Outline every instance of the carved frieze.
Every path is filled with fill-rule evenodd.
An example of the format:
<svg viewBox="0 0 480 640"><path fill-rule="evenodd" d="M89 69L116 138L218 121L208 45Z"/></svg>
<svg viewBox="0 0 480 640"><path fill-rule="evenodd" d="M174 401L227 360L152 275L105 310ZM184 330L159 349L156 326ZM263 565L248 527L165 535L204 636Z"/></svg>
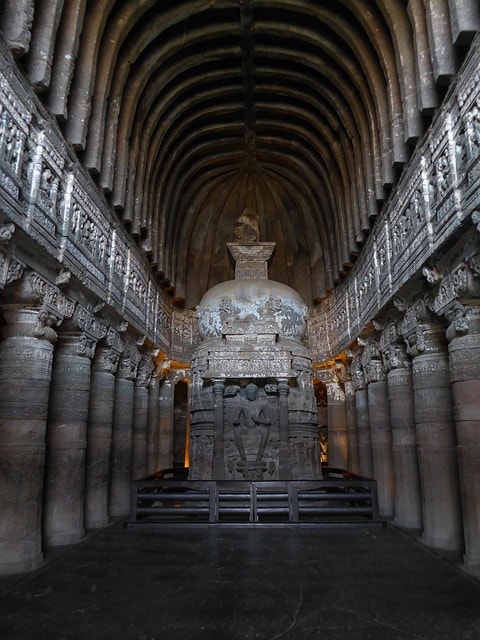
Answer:
<svg viewBox="0 0 480 640"><path fill-rule="evenodd" d="M435 289L431 301L431 309L438 315L444 315L459 301L466 299L480 299L480 281L475 271L471 268L470 264L476 266L477 261L477 257L473 256L470 260L462 261L453 269L442 277Z"/></svg>
<svg viewBox="0 0 480 640"><path fill-rule="evenodd" d="M12 89L6 75L0 74L0 184L8 195L15 201L19 199L22 174L22 166L32 118L31 112L28 108L28 104L24 104Z"/></svg>
<svg viewBox="0 0 480 640"><path fill-rule="evenodd" d="M92 314L82 307L78 305L77 317L78 327L87 334L94 340L99 341L107 335L108 327L107 325L99 320Z"/></svg>

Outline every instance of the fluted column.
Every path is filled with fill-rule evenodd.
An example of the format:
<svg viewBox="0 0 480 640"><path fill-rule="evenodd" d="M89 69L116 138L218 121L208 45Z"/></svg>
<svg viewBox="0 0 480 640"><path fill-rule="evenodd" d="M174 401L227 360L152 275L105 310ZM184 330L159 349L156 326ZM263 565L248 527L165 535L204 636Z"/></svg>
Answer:
<svg viewBox="0 0 480 640"><path fill-rule="evenodd" d="M105 338L97 347L92 367L87 437L85 481L85 505L84 516L86 529L93 529L106 526L109 521L110 454L111 450L113 411L115 387L115 376L121 351L123 347L119 334L110 327Z"/></svg>
<svg viewBox="0 0 480 640"><path fill-rule="evenodd" d="M412 358L412 366L418 458L422 497L423 531L423 540L426 545L443 550L461 551L463 547L462 519L461 514L455 428L453 420L453 403L447 350L444 329L428 312L425 301L421 299L408 309L400 330L406 339L408 351Z"/></svg>
<svg viewBox="0 0 480 640"><path fill-rule="evenodd" d="M132 444L133 432L134 380L136 376L136 371L140 357L135 345L128 343L120 358L115 384L114 408L113 413L111 463L110 474L109 511L111 517L119 517L128 514L130 506L130 497L132 474Z"/></svg>
<svg viewBox="0 0 480 640"><path fill-rule="evenodd" d="M289 434L288 402L289 384L288 378L280 378L277 380L279 416L279 480L287 480L291 479L290 439Z"/></svg>
<svg viewBox="0 0 480 640"><path fill-rule="evenodd" d="M97 341L106 334L107 327L93 318L86 310L79 307L75 317L60 333L54 355L47 436L44 520L43 528L47 545L51 546L71 544L80 540L84 534L84 492L86 439L91 371L91 362Z"/></svg>
<svg viewBox="0 0 480 640"><path fill-rule="evenodd" d="M367 380L368 408L370 423L370 434L373 469L373 476L377 482L379 509L380 515L389 518L394 517L394 478L393 467L392 434L386 375L378 345L376 340L370 338L362 355L362 362Z"/></svg>
<svg viewBox="0 0 480 640"><path fill-rule="evenodd" d="M158 458L159 436L159 381L157 377L152 377L148 389L148 419L147 442L147 475L151 475L159 470L157 462Z"/></svg>
<svg viewBox="0 0 480 640"><path fill-rule="evenodd" d="M372 455L371 451L370 432L367 386L364 372L362 367L360 354L356 354L350 366L350 370L355 391L355 403L358 443L358 448L360 475L371 478L373 474Z"/></svg>
<svg viewBox="0 0 480 640"><path fill-rule="evenodd" d="M154 365L150 354L144 354L139 364L135 385L133 416L132 464L132 475L133 479L145 477L147 470L147 442L149 393L148 389Z"/></svg>
<svg viewBox="0 0 480 640"><path fill-rule="evenodd" d="M357 421L355 399L355 389L353 381L351 379L347 379L344 384L346 417L348 456L348 469L355 474L360 474L360 465L358 439Z"/></svg>
<svg viewBox="0 0 480 640"><path fill-rule="evenodd" d="M44 281L35 274L30 274L22 280L16 292L18 304L1 305L5 324L2 331L4 340L0 344L0 537L0 573L14 573L32 570L42 564L42 516L45 460L45 440L53 355L56 333L52 326L64 317L72 314L74 305L65 299L56 288Z"/></svg>
<svg viewBox="0 0 480 640"><path fill-rule="evenodd" d="M382 334L380 342L387 374L388 394L390 405L390 415L392 430L393 465L395 484L395 514L394 523L401 527L422 530L422 516L420 484L417 455L413 390L411 363L406 353L406 347L398 332L396 323L392 322L386 328Z"/></svg>

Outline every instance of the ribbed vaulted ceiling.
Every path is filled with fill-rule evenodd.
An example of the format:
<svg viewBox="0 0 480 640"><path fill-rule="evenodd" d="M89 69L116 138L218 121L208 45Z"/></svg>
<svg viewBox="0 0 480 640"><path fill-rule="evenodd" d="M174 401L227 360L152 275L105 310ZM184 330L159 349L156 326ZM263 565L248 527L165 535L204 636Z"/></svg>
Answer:
<svg viewBox="0 0 480 640"><path fill-rule="evenodd" d="M194 306L209 287L232 276L224 244L232 238L235 219L245 206L257 209L261 222L261 239L278 243L270 276L294 286L309 304L323 296L343 278L357 255L374 218L416 142L421 137L478 24L478 0L2 0L0 20L4 36L21 61L28 76L110 202L146 252L161 282L188 306Z"/></svg>

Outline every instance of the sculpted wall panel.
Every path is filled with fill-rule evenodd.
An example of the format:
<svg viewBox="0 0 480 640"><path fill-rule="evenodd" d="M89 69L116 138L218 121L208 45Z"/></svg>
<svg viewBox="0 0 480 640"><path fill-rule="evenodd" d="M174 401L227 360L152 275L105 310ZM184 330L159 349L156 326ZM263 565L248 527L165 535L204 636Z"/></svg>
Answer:
<svg viewBox="0 0 480 640"><path fill-rule="evenodd" d="M70 272L86 288L127 318L134 328L166 349L170 348L172 303L157 284L144 257L140 253L87 173L83 170L71 149L64 141L58 127L35 97L29 91L24 79L9 54L0 49L0 209L4 215L43 249L50 265L56 261ZM2 253L1 266L3 283L7 285L14 262ZM30 256L22 247L20 259L15 262L23 268L23 260L34 268L43 255Z"/></svg>
<svg viewBox="0 0 480 640"><path fill-rule="evenodd" d="M405 283L412 278L461 226L468 222L474 211L480 209L480 71L480 38L477 37L461 73L446 98L426 138L413 155L394 192L378 217L375 226L349 276L309 315L309 343L315 361L329 360L348 346L367 324ZM354 309L356 303L357 313L345 319L345 309Z"/></svg>

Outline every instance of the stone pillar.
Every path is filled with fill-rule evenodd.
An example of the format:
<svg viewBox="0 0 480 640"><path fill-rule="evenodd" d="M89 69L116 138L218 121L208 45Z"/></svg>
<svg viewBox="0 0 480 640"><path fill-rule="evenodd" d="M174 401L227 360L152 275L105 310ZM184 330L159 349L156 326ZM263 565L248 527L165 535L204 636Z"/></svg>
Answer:
<svg viewBox="0 0 480 640"><path fill-rule="evenodd" d="M325 381L327 392L328 450L329 467L344 469L348 469L348 450L345 394L335 369L330 379Z"/></svg>
<svg viewBox="0 0 480 640"><path fill-rule="evenodd" d="M97 340L106 335L107 327L93 318L85 309L77 307L75 320L70 321L59 336L54 356L46 442L46 465L44 517L43 528L46 544L50 546L73 544L84 536L84 493L86 437L88 413L91 370L91 363Z"/></svg>
<svg viewBox="0 0 480 640"><path fill-rule="evenodd" d="M370 437L370 428L368 404L367 385L364 372L361 364L360 353L353 358L350 368L353 383L355 390L355 404L357 428L360 474L365 477L371 478L373 475L373 470Z"/></svg>
<svg viewBox="0 0 480 640"><path fill-rule="evenodd" d="M158 461L157 466L159 470L165 469L173 467L173 428L174 422L173 418L174 398L174 389L175 385L171 375L161 381L160 385L159 424L159 430Z"/></svg>
<svg viewBox="0 0 480 640"><path fill-rule="evenodd" d="M146 476L147 470L147 442L148 420L148 408L149 400L148 389L154 365L150 355L144 353L139 365L135 385L133 416L132 464L132 475L133 479L138 479Z"/></svg>
<svg viewBox="0 0 480 640"><path fill-rule="evenodd" d="M480 369L480 306L474 306L457 304L447 316L451 323L447 331L451 380L453 393L459 469L463 511L463 522L465 546L464 565L465 569L475 575L480 576Z"/></svg>
<svg viewBox="0 0 480 640"><path fill-rule="evenodd" d="M469 242L463 245L463 250L456 265L448 261L448 271L438 278L438 285L434 293L433 306L436 313L445 317L449 325L446 332L448 342L450 379L452 384L454 407L454 414L462 505L464 538L464 569L480 577L480 374L480 255L478 249L478 234L468 234ZM472 220L480 233L480 212L473 212Z"/></svg>
<svg viewBox="0 0 480 640"><path fill-rule="evenodd" d="M355 474L360 474L360 464L358 440L357 422L355 400L355 389L353 381L347 379L344 384L347 435L348 455L348 469Z"/></svg>
<svg viewBox="0 0 480 640"><path fill-rule="evenodd" d="M459 469L463 511L463 520L465 547L464 566L466 570L480 576L480 308L464 308L463 318L455 317L447 331L449 340L450 374L453 393Z"/></svg>
<svg viewBox="0 0 480 640"><path fill-rule="evenodd" d="M5 325L2 331L4 339L0 344L0 537L0 574L30 571L42 564L42 517L45 457L45 440L53 354L53 344L56 339L56 333L52 328L53 324L73 313L74 304L68 301L58 290L35 274L29 273L15 291L18 304L1 305Z"/></svg>
<svg viewBox="0 0 480 640"><path fill-rule="evenodd" d="M1 574L29 571L39 566L43 562L41 527L45 455L45 436L54 341L56 337L55 331L49 327L41 328L40 311L31 309L9 308L2 306L3 314L7 325L3 329L4 340L0 345L0 470L0 510L1 514L0 529L0 570Z"/></svg>
<svg viewBox="0 0 480 640"><path fill-rule="evenodd" d="M423 529L423 540L426 545L437 549L460 552L463 548L463 541L455 429L453 419L453 403L449 367L444 328L438 323L433 322L433 318L427 309L425 301L421 299L408 309L400 330L406 339L408 351L412 358L412 366L418 458L422 495Z"/></svg>
<svg viewBox="0 0 480 640"><path fill-rule="evenodd" d="M290 446L289 431L288 402L289 384L288 378L279 378L277 381L277 386L279 398L279 480L287 480L291 479Z"/></svg>
<svg viewBox="0 0 480 640"><path fill-rule="evenodd" d="M147 447L147 475L151 475L160 470L157 464L158 457L159 435L159 381L157 377L152 377L148 390L148 408Z"/></svg>
<svg viewBox="0 0 480 640"><path fill-rule="evenodd" d="M213 444L212 477L215 480L223 480L225 475L224 464L224 406L223 393L225 385L223 379L215 378L211 380L214 397L214 421Z"/></svg>
<svg viewBox="0 0 480 640"><path fill-rule="evenodd" d="M92 367L89 412L87 434L86 465L85 478L85 507L84 512L85 526L88 530L106 526L109 521L109 498L110 460L115 382L115 378L119 357L123 347L119 334L110 327L104 341L98 345Z"/></svg>
<svg viewBox="0 0 480 640"><path fill-rule="evenodd" d="M115 384L114 407L113 412L111 462L110 473L109 504L109 514L113 517L125 516L129 512L132 475L132 447L133 429L134 381L140 356L134 344L127 342L126 347L120 358Z"/></svg>
<svg viewBox="0 0 480 640"><path fill-rule="evenodd" d="M396 324L392 322L386 328L382 334L381 345L387 377L392 433L393 462L395 485L395 514L394 523L400 527L422 530L422 515L420 485L417 456L413 390L411 363L407 355L405 346L398 333Z"/></svg>
<svg viewBox="0 0 480 640"><path fill-rule="evenodd" d="M376 339L369 338L362 356L362 361L368 385L367 389L368 401L368 410L370 422L370 433L373 469L373 476L377 483L378 498L380 515L391 519L394 515L394 478L393 467L392 434L386 375Z"/></svg>

